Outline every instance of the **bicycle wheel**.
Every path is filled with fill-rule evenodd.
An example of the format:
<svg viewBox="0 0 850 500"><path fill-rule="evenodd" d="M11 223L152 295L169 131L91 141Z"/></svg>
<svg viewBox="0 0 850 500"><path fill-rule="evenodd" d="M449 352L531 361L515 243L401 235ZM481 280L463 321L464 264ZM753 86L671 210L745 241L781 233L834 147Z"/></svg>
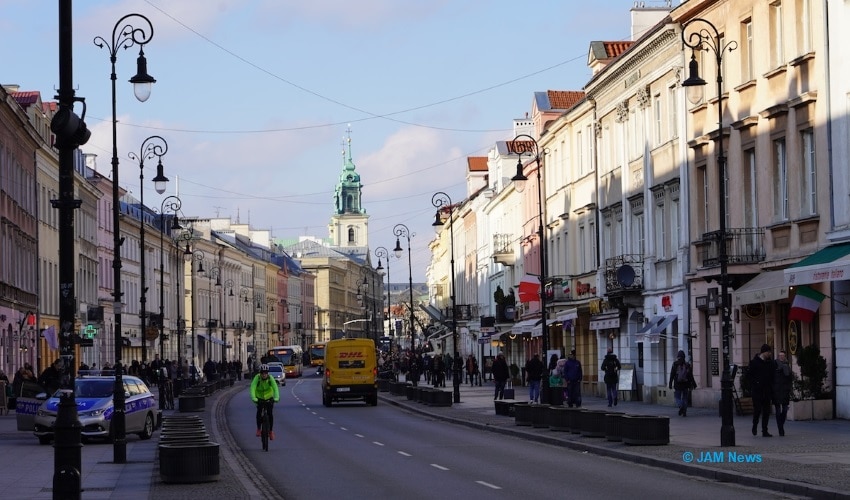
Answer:
<svg viewBox="0 0 850 500"><path fill-rule="evenodd" d="M262 447L263 451L268 451L269 435L269 419L267 409L264 409L262 414L261 433Z"/></svg>

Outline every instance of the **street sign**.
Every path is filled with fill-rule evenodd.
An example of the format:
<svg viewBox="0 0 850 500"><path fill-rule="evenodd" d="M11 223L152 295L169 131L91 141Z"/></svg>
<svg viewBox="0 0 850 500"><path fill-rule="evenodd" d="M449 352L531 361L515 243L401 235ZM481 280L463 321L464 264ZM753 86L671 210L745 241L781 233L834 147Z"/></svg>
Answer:
<svg viewBox="0 0 850 500"><path fill-rule="evenodd" d="M98 332L97 328L93 327L95 326L90 324L85 327L85 328L83 332L84 337L88 339L92 339L96 336Z"/></svg>

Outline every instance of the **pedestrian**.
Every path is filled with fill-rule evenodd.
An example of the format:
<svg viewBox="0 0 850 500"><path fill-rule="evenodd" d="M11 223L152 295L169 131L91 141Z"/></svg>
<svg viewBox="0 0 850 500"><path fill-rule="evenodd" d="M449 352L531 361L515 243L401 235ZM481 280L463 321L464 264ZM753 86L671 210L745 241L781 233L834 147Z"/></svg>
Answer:
<svg viewBox="0 0 850 500"><path fill-rule="evenodd" d="M444 374L445 376L445 368L443 365L443 356L436 354L432 359L432 375L431 375L434 388L435 387L445 387Z"/></svg>
<svg viewBox="0 0 850 500"><path fill-rule="evenodd" d="M470 384L474 386L476 382L476 377L478 373L478 365L477 361L473 355L469 353L466 363L467 380Z"/></svg>
<svg viewBox="0 0 850 500"><path fill-rule="evenodd" d="M529 384L529 403L539 403L540 395L540 389L544 368L543 364L538 353L535 353L532 358L527 361L525 367Z"/></svg>
<svg viewBox="0 0 850 500"><path fill-rule="evenodd" d="M684 351L680 350L677 355L677 359L672 364L668 383L668 387L675 390L674 394L676 405L679 409L678 416L687 417L688 397L688 393L691 389L696 387L691 365L686 361Z"/></svg>
<svg viewBox="0 0 850 500"><path fill-rule="evenodd" d="M785 436L784 424L786 420L790 399L793 378L791 369L786 358L786 352L780 349L776 360L773 387L773 400L779 436Z"/></svg>
<svg viewBox="0 0 850 500"><path fill-rule="evenodd" d="M38 384L45 389L46 393L51 396L60 388L64 363L61 358L58 358L40 374L38 378Z"/></svg>
<svg viewBox="0 0 850 500"><path fill-rule="evenodd" d="M492 369L495 385L494 400L500 400L504 399L504 391L509 375L509 369L504 354L500 352L497 356L493 363Z"/></svg>
<svg viewBox="0 0 850 500"><path fill-rule="evenodd" d="M567 385L567 401L568 407L581 407L581 384L583 377L582 366L576 355L576 350L572 349L564 366L564 380ZM557 360L555 364L557 367Z"/></svg>
<svg viewBox="0 0 850 500"><path fill-rule="evenodd" d="M768 344L764 344L757 355L750 361L747 377L750 382L754 410L752 432L756 437L760 416L762 423L762 437L773 437L768 431L768 425L773 394L773 387L775 368L775 364L771 362L772 354L772 349Z"/></svg>
<svg viewBox="0 0 850 500"><path fill-rule="evenodd" d="M618 389L619 373L621 365L612 347L608 347L606 356L604 358L600 369L604 374L603 380L606 386L606 392L608 403L608 407L616 406L618 402Z"/></svg>

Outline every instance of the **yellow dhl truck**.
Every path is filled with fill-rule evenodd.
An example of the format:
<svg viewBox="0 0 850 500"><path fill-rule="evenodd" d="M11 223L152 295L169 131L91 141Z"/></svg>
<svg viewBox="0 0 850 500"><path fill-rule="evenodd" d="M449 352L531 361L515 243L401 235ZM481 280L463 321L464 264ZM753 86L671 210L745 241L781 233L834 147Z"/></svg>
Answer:
<svg viewBox="0 0 850 500"><path fill-rule="evenodd" d="M344 338L326 342L322 387L322 398L324 406L330 407L334 401L362 399L371 406L377 406L377 368L376 349L374 341L370 339L354 338Z"/></svg>

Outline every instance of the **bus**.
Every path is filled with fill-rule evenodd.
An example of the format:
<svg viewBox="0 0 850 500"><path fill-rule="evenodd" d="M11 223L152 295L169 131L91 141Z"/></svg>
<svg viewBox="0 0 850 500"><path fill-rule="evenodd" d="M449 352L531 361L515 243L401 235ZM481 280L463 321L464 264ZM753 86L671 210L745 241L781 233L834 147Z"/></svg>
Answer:
<svg viewBox="0 0 850 500"><path fill-rule="evenodd" d="M310 361L310 365L313 367L324 366L325 348L325 343L318 343L316 344L310 344L308 352Z"/></svg>
<svg viewBox="0 0 850 500"><path fill-rule="evenodd" d="M303 349L297 345L290 345L286 346L276 346L269 349L266 356L261 361L265 363L272 362L279 362L283 364L287 378L292 377L302 377Z"/></svg>

